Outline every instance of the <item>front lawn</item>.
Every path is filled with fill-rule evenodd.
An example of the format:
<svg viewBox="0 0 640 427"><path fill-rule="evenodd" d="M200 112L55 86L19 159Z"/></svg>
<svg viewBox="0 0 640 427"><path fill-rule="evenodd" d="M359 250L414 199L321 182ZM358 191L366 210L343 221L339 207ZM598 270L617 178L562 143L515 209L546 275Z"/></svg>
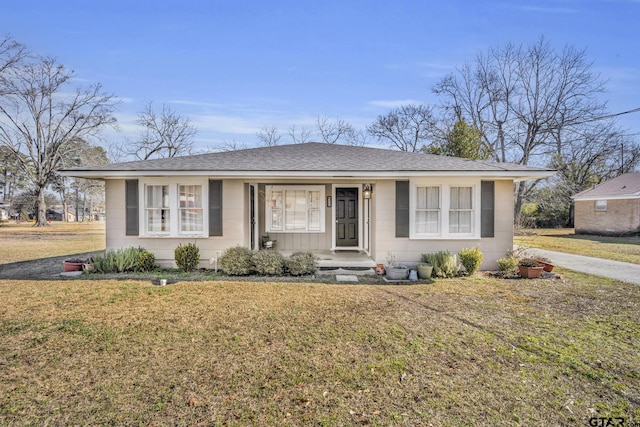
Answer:
<svg viewBox="0 0 640 427"><path fill-rule="evenodd" d="M549 250L626 262L640 264L640 236L634 236L619 237L611 236L576 235L573 229L538 229L536 230L527 230L521 235L514 236L514 243L518 245Z"/></svg>
<svg viewBox="0 0 640 427"><path fill-rule="evenodd" d="M438 281L429 285L389 286L235 282L183 282L163 288L133 281L0 281L0 424L5 425L307 425L588 425L591 417L623 417L628 424L640 420L640 287L569 273L564 280L508 280L482 276Z"/></svg>

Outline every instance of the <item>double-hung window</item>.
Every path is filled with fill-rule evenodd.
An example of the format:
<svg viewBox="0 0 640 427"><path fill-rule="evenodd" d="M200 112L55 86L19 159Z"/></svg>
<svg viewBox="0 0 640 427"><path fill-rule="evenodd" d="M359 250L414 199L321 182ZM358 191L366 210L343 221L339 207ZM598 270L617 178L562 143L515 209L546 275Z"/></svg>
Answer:
<svg viewBox="0 0 640 427"><path fill-rule="evenodd" d="M471 185L469 180L450 178L445 181L435 178L421 178L413 180L410 186L410 194L409 237L413 239L457 239L480 238L480 192L480 180L474 181Z"/></svg>
<svg viewBox="0 0 640 427"><path fill-rule="evenodd" d="M147 185L145 194L146 232L153 234L169 234L171 230L170 228L171 218L170 214L169 185Z"/></svg>
<svg viewBox="0 0 640 427"><path fill-rule="evenodd" d="M202 185L178 185L179 201L179 227L180 233L187 234L202 234L203 230L203 214L202 191Z"/></svg>
<svg viewBox="0 0 640 427"><path fill-rule="evenodd" d="M143 235L151 237L156 236L170 237L191 236L205 236L205 225L207 221L207 213L205 207L208 203L204 189L206 187L201 180L190 179L185 182L177 182L173 180L161 180L154 177L144 182L144 226Z"/></svg>
<svg viewBox="0 0 640 427"><path fill-rule="evenodd" d="M439 233L440 227L440 187L436 186L418 186L416 196L415 229L417 234L435 234Z"/></svg>
<svg viewBox="0 0 640 427"><path fill-rule="evenodd" d="M452 187L450 189L449 229L449 233L454 234L470 234L473 230L473 194L472 187L468 186L464 186Z"/></svg>
<svg viewBox="0 0 640 427"><path fill-rule="evenodd" d="M324 186L267 186L267 192L266 205L267 231L274 232L324 232L324 211L323 207L324 193Z"/></svg>

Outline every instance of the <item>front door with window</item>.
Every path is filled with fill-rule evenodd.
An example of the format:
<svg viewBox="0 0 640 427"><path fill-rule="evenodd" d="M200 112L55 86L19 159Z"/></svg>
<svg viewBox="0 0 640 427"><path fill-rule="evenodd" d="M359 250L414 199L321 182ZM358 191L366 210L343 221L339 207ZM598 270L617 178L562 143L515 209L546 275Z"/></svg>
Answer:
<svg viewBox="0 0 640 427"><path fill-rule="evenodd" d="M358 233L359 227L358 220L359 216L358 211L358 188L336 188L336 202L335 206L336 222L336 247L357 247L359 243L358 240Z"/></svg>

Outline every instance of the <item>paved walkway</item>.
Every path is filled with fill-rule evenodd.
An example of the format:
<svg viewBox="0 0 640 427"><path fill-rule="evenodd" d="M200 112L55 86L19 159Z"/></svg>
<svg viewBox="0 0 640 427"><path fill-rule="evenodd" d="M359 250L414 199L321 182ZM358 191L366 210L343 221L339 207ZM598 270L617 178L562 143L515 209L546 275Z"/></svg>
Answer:
<svg viewBox="0 0 640 427"><path fill-rule="evenodd" d="M550 259L554 265L573 270L578 271L597 276L618 280L640 285L640 265L603 259L570 254L533 248L526 248L527 252L532 255L539 255Z"/></svg>

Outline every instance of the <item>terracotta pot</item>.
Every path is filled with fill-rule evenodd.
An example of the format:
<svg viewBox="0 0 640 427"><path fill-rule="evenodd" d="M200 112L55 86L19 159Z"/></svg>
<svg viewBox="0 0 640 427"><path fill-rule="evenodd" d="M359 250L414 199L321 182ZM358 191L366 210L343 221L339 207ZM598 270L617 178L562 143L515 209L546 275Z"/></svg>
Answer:
<svg viewBox="0 0 640 427"><path fill-rule="evenodd" d="M78 271L82 271L83 266L84 262L75 262L63 261L63 266L64 272Z"/></svg>
<svg viewBox="0 0 640 427"><path fill-rule="evenodd" d="M543 265L545 273L546 272L550 272L553 270L554 266L553 264L544 262L543 261L539 261L539 263Z"/></svg>
<svg viewBox="0 0 640 427"><path fill-rule="evenodd" d="M530 267L518 266L519 272L521 277L528 279L537 278L541 275L544 269L544 267L543 266L537 267Z"/></svg>

